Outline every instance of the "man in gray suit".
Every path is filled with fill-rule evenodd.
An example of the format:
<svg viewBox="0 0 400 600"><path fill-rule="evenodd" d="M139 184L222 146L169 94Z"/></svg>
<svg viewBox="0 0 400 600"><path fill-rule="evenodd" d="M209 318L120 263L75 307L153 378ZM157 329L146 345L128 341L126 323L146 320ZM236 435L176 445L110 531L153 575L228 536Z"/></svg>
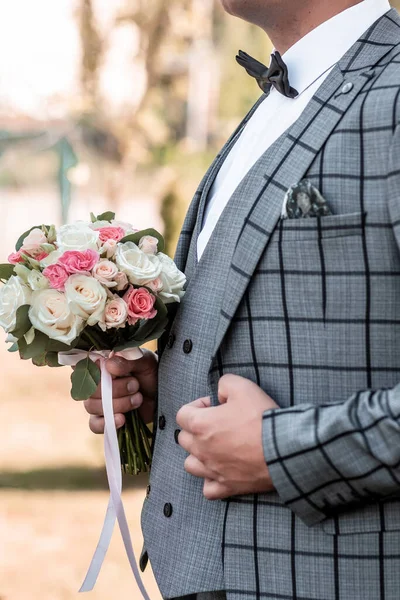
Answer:
<svg viewBox="0 0 400 600"><path fill-rule="evenodd" d="M159 346L160 362L150 353L134 364L115 359L108 364L114 376L116 426L124 424L124 413L139 405L149 421L155 409L157 428L153 466L142 518L146 552L142 556L143 569L149 555L162 596L238 600L399 600L400 591L400 16L383 0L222 0L227 11L264 28L276 47L269 69L242 52L238 59L263 90L263 95L228 141L201 182L185 220L175 259L188 278L186 295ZM92 431L101 433L104 425L98 395L86 403Z"/></svg>

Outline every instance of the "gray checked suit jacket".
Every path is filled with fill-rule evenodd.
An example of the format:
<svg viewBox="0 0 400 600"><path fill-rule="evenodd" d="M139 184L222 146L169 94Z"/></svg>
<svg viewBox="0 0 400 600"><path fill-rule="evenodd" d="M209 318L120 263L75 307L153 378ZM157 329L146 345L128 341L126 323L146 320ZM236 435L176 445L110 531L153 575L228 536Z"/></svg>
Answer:
<svg viewBox="0 0 400 600"><path fill-rule="evenodd" d="M198 592L226 589L228 600L400 600L400 17L393 9L371 27L334 68L298 120L256 164L235 191L198 265L195 247L207 195L220 166L252 113L244 120L210 168L196 194L186 218L176 256L179 267L188 271L188 292L161 347L159 404L154 463L142 520L146 547L164 598ZM208 394L216 402L219 377L231 372L253 380L281 406L263 416L263 445L277 493L232 498L224 502L208 502L202 496L202 482L183 472L185 453L176 443L176 413L183 404ZM328 201L333 214L322 218L294 220L280 218L286 189L307 176Z"/></svg>

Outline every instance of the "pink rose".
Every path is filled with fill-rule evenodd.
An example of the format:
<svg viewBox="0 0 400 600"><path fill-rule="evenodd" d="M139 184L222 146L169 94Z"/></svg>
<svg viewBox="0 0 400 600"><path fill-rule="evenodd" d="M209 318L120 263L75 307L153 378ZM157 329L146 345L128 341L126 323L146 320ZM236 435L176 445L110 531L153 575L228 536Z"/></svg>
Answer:
<svg viewBox="0 0 400 600"><path fill-rule="evenodd" d="M99 239L103 244L109 240L114 240L118 243L125 235L125 230L121 227L115 227L109 226L111 227L104 227L96 230L99 232Z"/></svg>
<svg viewBox="0 0 400 600"><path fill-rule="evenodd" d="M15 265L23 261L23 259L20 252L19 251L15 253L11 253L8 257L8 262Z"/></svg>
<svg viewBox="0 0 400 600"><path fill-rule="evenodd" d="M148 254L155 254L157 253L158 245L158 239L152 236L145 236L140 239L139 244L139 248L144 252Z"/></svg>
<svg viewBox="0 0 400 600"><path fill-rule="evenodd" d="M64 285L69 277L69 273L66 268L62 265L58 264L50 265L44 269L43 274L49 281L51 288L55 289L60 290L64 289Z"/></svg>
<svg viewBox="0 0 400 600"><path fill-rule="evenodd" d="M116 328L116 329L125 327L127 321L128 315L128 309L126 304L123 299L117 296L114 296L114 299L108 301L106 305L104 316L104 323L99 324L102 329Z"/></svg>
<svg viewBox="0 0 400 600"><path fill-rule="evenodd" d="M147 286L148 287L156 294L157 294L163 290L163 285L162 281L160 277L159 277L154 280L148 283Z"/></svg>
<svg viewBox="0 0 400 600"><path fill-rule="evenodd" d="M134 288L131 285L123 297L123 299L127 305L128 313L128 321L129 325L135 325L139 319L151 319L156 316L157 312L154 308L156 297L150 293L146 288Z"/></svg>
<svg viewBox="0 0 400 600"><path fill-rule="evenodd" d="M129 283L128 278L126 274L122 272L118 272L118 273L115 278L115 282L117 283L116 289L117 291L121 291L125 290L128 286Z"/></svg>
<svg viewBox="0 0 400 600"><path fill-rule="evenodd" d="M98 253L91 249L87 249L89 250L81 251L76 250L66 251L59 259L57 263L63 265L69 274L85 272L90 272L98 262L100 257Z"/></svg>
<svg viewBox="0 0 400 600"><path fill-rule="evenodd" d="M115 263L108 260L102 260L94 266L92 273L93 277L108 288L117 286L115 279L118 274L118 268Z"/></svg>

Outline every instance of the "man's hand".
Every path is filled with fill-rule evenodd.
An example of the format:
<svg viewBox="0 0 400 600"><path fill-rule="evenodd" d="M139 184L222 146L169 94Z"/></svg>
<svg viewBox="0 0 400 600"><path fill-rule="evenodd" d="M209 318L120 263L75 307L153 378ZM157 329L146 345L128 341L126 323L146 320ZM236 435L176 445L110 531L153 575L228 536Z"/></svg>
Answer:
<svg viewBox="0 0 400 600"><path fill-rule="evenodd" d="M149 423L153 421L157 388L158 359L153 352L143 349L144 354L143 358L132 361L116 356L107 361L107 369L113 377L113 403L116 427L120 429L125 423L125 414L134 409L140 408L140 413L145 422ZM92 398L84 402L85 408L90 415L89 426L94 433L104 433L104 421L101 398L101 390L100 385Z"/></svg>
<svg viewBox="0 0 400 600"><path fill-rule="evenodd" d="M181 408L177 416L177 422L182 430L179 436L179 444L190 454L185 463L185 471L204 480L204 496L210 500L221 499L236 495L242 495L272 491L274 487L264 458L262 440L262 415L267 410L279 407L263 390L250 380L234 375L225 375L220 379L218 394L221 406L211 407L210 398L199 399Z"/></svg>

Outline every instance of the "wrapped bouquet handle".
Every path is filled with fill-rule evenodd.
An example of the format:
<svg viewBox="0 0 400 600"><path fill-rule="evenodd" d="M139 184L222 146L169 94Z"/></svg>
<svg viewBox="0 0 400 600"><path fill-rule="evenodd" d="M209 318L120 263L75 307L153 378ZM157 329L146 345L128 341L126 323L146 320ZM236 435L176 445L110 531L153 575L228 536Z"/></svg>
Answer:
<svg viewBox="0 0 400 600"><path fill-rule="evenodd" d="M79 592L91 591L95 585L110 544L116 520L117 520L129 562L136 581L144 600L150 600L142 580L137 564L121 495L122 491L122 476L118 441L114 418L112 388L112 377L106 367L106 361L111 355L111 351L90 351L89 358L100 363L101 375L102 403L105 422L104 443L104 449L106 469L110 492L110 498L103 526L97 546L87 573ZM58 353L59 364L67 366L74 366L80 361L88 357L88 352L77 350ZM143 355L139 348L133 348L113 354L131 360L140 359Z"/></svg>

